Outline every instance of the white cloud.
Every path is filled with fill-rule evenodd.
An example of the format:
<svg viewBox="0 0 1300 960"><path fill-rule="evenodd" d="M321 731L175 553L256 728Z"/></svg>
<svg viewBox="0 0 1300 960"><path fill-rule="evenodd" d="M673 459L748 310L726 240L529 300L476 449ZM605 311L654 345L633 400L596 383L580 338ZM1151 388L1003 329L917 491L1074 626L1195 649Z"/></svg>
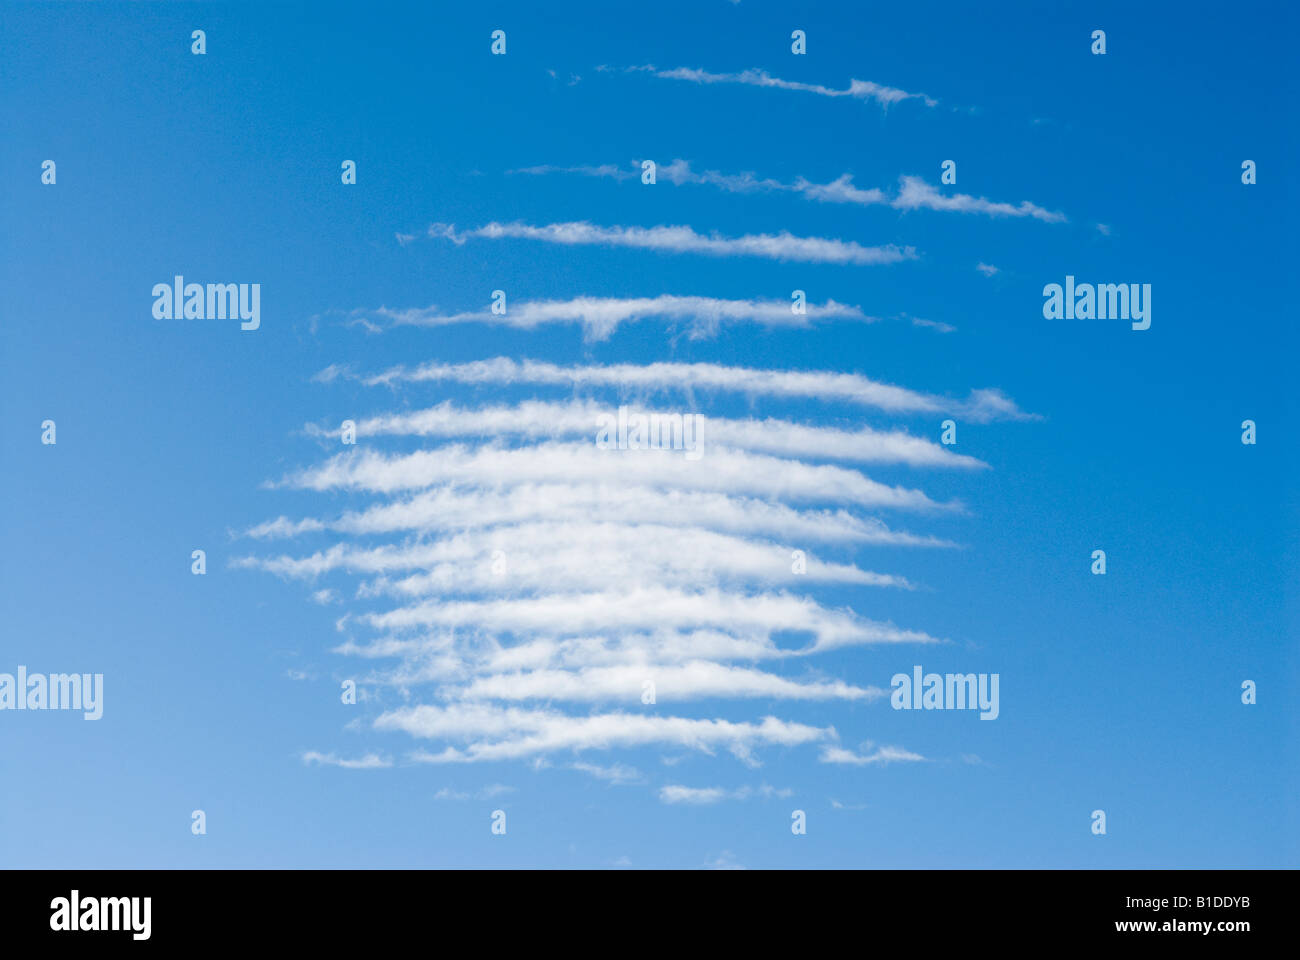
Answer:
<svg viewBox="0 0 1300 960"><path fill-rule="evenodd" d="M765 453L868 462L905 463L916 466L979 468L987 465L974 457L958 454L933 441L900 430L880 431L865 426L854 430L805 425L773 418L740 420L707 417L707 443ZM383 435L466 438L518 436L530 439L577 437L595 438L600 417L613 417L616 408L589 399L564 402L525 401L516 405L465 409L447 401L433 408L363 418L356 423L357 438ZM684 416L690 413L628 404L628 415ZM307 434L320 437L336 437L337 427L311 424Z"/></svg>
<svg viewBox="0 0 1300 960"><path fill-rule="evenodd" d="M708 861L703 865L705 869L716 870L744 870L747 868L736 861L734 854L727 850L723 850L718 857Z"/></svg>
<svg viewBox="0 0 1300 960"><path fill-rule="evenodd" d="M344 365L332 364L316 374L311 378L313 382L328 384L348 374L348 368Z"/></svg>
<svg viewBox="0 0 1300 960"><path fill-rule="evenodd" d="M984 215L991 217L1030 218L1049 223L1063 223L1068 221L1063 213L1046 209L1028 200L1013 204L960 193L945 193L920 177L905 175L898 177L899 189L892 198L882 188L857 188L851 175L846 173L828 183L816 183L802 176L789 183L769 178L760 178L751 172L728 174L713 170L695 171L687 160L676 159L672 163L657 167L656 177L678 186L685 184L712 186L733 193L795 193L811 201L869 206L887 206L899 210L925 209L934 211ZM555 174L575 174L621 181L638 177L632 170L611 165L570 167L540 166L514 172L538 175Z"/></svg>
<svg viewBox="0 0 1300 960"><path fill-rule="evenodd" d="M870 705L888 694L858 674L839 678L817 668L826 652L859 645L948 642L918 629L863 615L890 594L861 587L913 587L901 574L869 569L853 553L867 545L952 546L939 538L892 530L861 509L912 509L923 519L960 508L909 486L882 483L835 460L977 470L986 464L899 429L760 419L706 418L701 461L686 460L684 451L602 451L593 442L596 414L612 411L584 396L465 408L451 403L392 412L353 411L363 445L308 465L278 485L307 491L351 493L349 507L336 516L274 519L246 531L254 539L319 535L325 542L282 556L247 556L234 564L303 580L317 601L340 604L338 654L362 658L357 700L379 708L364 717L376 732L403 733L429 743L407 759L432 764L514 761L572 768L608 783L645 782L637 770L620 762L590 763L583 753L648 748L667 754L728 752L750 766L769 748L819 748L822 762L863 765L923 759L899 747L844 749L833 727L763 714L714 715L712 702L818 703L818 718L849 701ZM695 391L728 390L763 397L849 401L892 413L963 415L968 420L1025 418L1009 398L987 389L958 402L849 374L671 364L572 367L502 360L391 371L367 383L453 382L489 388L536 384L564 388L616 388L621 391L689 390L688 409L697 410ZM373 753L354 760L312 751L303 762L358 768L390 766L392 761ZM600 301L594 329L625 321L629 301ZM765 785L731 788L730 798L788 796L789 791ZM316 425L307 431L332 445L334 429ZM852 589L832 600L819 593L827 584ZM641 702L648 682L655 687L654 707ZM385 437L403 438L399 451L386 450ZM504 791L498 784L474 795L488 798ZM325 381L353 376L337 366ZM442 800L464 796L444 787Z"/></svg>
<svg viewBox="0 0 1300 960"><path fill-rule="evenodd" d="M395 310L384 307L353 311L353 317L370 317L395 326L437 327L465 323L483 323L529 330L552 324L579 324L589 342L605 340L622 324L654 318L686 323L692 340L715 336L721 326L746 322L772 327L806 327L818 321L841 320L868 323L876 321L859 308L829 300L823 304L807 303L803 314L794 314L789 300L731 300L693 296L660 295L655 297L623 298L579 297L563 300L509 302L506 314L493 313L490 307L482 310L445 313L435 307Z"/></svg>
<svg viewBox="0 0 1300 960"><path fill-rule="evenodd" d="M598 178L606 178L620 181L637 178L639 173L627 167L616 164L582 165L565 166L548 164L542 164L507 171L511 174L540 175L565 174L580 175Z"/></svg>
<svg viewBox="0 0 1300 960"><path fill-rule="evenodd" d="M656 584L595 593L568 594L558 593L527 597L465 601L427 602L378 613L360 614L359 619L379 631L397 631L424 628L463 628L471 625L490 632L568 636L601 631L633 631L654 628L672 630L699 628L745 632L797 631L814 635L813 645L793 652L810 653L848 646L887 643L935 643L939 641L925 633L863 618L848 610L829 610L810 598L781 593L732 593L709 589L691 593L662 587Z"/></svg>
<svg viewBox="0 0 1300 960"><path fill-rule="evenodd" d="M955 332L957 328L955 326L939 321L933 321L921 318L911 317L911 323L915 326L934 329L940 333L948 333Z"/></svg>
<svg viewBox="0 0 1300 960"><path fill-rule="evenodd" d="M1028 201L1023 201L1018 204L992 201L960 193L944 194L938 188L917 177L905 176L900 178L901 189L898 197L890 204L899 209L926 209L940 211L981 214L994 217L1028 217L1050 223L1059 223L1067 221L1063 213L1047 210Z"/></svg>
<svg viewBox="0 0 1300 960"><path fill-rule="evenodd" d="M326 765L335 766L347 769L374 769L392 767L392 761L373 753L368 754L360 758L354 759L340 758L332 753L322 753L315 751L304 752L302 759L305 764L312 765Z"/></svg>
<svg viewBox="0 0 1300 960"><path fill-rule="evenodd" d="M835 739L834 727L822 728L766 717L757 723L624 713L612 713L572 716L548 710L526 710L480 705L439 706L424 704L386 712L373 721L376 730L399 730L420 738L458 741L467 744L462 748L449 746L439 753L417 752L410 757L417 762L437 764L519 759L562 750L606 750L619 747L670 746L710 753L724 748L746 763L757 763L753 751L762 746L793 746Z"/></svg>
<svg viewBox="0 0 1300 960"><path fill-rule="evenodd" d="M625 764L617 763L607 766L581 762L576 762L571 765L572 769L584 772L597 779L603 780L613 785L622 785L642 782L643 778L641 773L635 768Z"/></svg>
<svg viewBox="0 0 1300 960"><path fill-rule="evenodd" d="M851 403L897 413L951 414L978 422L1000 419L1032 419L1036 418L1019 410L1015 403L996 389L976 390L964 401L923 393L874 380L856 373L761 369L705 363L657 362L643 365L627 364L564 366L542 361L499 358L457 364L427 363L412 369L396 367L362 381L370 386L400 383L450 382L499 385L528 384L573 387L611 387L646 390L714 390L743 393L756 397L802 398Z"/></svg>
<svg viewBox="0 0 1300 960"><path fill-rule="evenodd" d="M304 557L239 558L233 566L258 568L289 578L312 579L337 569L385 576L362 586L358 596L395 595L409 597L488 591L499 594L575 588L600 589L609 583L609 571L616 568L627 582L651 582L682 587L745 582L789 586L804 582L907 588L913 586L902 576L872 572L853 565L825 561L804 551L804 570L794 572L791 547L698 529L610 521L562 523L548 521L459 534L435 541L368 547L337 545ZM386 577L409 571L414 574L394 581ZM508 570L497 562L508 557Z"/></svg>
<svg viewBox="0 0 1300 960"><path fill-rule="evenodd" d="M791 796L793 791L787 788L779 790L765 783L757 788L744 786L731 790L719 787L696 788L674 784L663 786L659 791L659 799L667 804L709 805L728 799L745 800L756 794L765 798L778 797L783 798Z"/></svg>
<svg viewBox="0 0 1300 960"><path fill-rule="evenodd" d="M712 804L728 798L731 794L723 788L718 787L706 788L695 788L679 785L667 785L660 788L659 795L661 801L670 804L684 804L701 805Z"/></svg>
<svg viewBox="0 0 1300 960"><path fill-rule="evenodd" d="M885 765L896 762L913 762L926 760L923 756L901 748L889 746L880 747L873 753L860 754L838 746L827 746L822 750L821 761L827 763L854 765ZM870 743L864 748L870 751Z"/></svg>
<svg viewBox="0 0 1300 960"><path fill-rule="evenodd" d="M846 203L867 206L889 203L886 193L877 188L862 189L855 186L850 175L844 174L835 180L825 184L817 184L800 177L791 187L810 200L833 203Z"/></svg>
<svg viewBox="0 0 1300 960"><path fill-rule="evenodd" d="M785 231L777 234L752 234L730 237L715 233L704 235L685 225L645 227L627 226L603 227L585 221L555 223L539 226L518 222L494 223L462 232L447 224L433 224L427 229L430 237L445 238L462 245L468 238L504 239L528 239L563 245L592 245L646 249L672 253L693 253L711 256L752 256L782 261L854 265L891 264L918 258L913 248L894 245L864 246L856 242L829 238L796 236Z"/></svg>
<svg viewBox="0 0 1300 960"><path fill-rule="evenodd" d="M319 465L301 470L281 480L281 486L318 491L349 490L388 493L426 489L445 482L497 487L520 483L560 483L583 482L624 483L662 489L683 489L790 499L807 502L833 500L868 507L912 510L959 509L959 503L938 503L918 489L882 484L857 471L834 465L811 464L725 448L709 449L700 460L687 460L681 451L661 450L616 451L599 449L592 443L547 442L533 446L512 448L452 445L404 454L387 455L368 449L338 454Z"/></svg>
<svg viewBox="0 0 1300 960"><path fill-rule="evenodd" d="M559 484L525 483L504 489L473 490L455 485L437 486L406 499L379 504L360 511L349 511L331 520L278 518L249 527L242 535L256 539L275 539L328 531L361 536L409 531L428 533L489 528L544 520L557 523L577 523L593 517L648 516L661 525L718 530L735 534L773 536L793 541L927 547L953 547L949 541L891 529L876 518L862 518L843 509L799 510L772 501L705 491L657 490L637 485L573 483Z"/></svg>
<svg viewBox="0 0 1300 960"><path fill-rule="evenodd" d="M468 700L518 701L532 699L595 702L621 701L638 704L646 681L654 682L657 702L675 702L707 698L735 698L746 697L795 700L875 700L887 696L889 691L876 687L857 687L838 680L797 682L762 671L703 660L692 660L680 665L643 664L585 668L580 670L539 670L511 673L498 673L476 679L457 691L457 695Z"/></svg>
<svg viewBox="0 0 1300 960"><path fill-rule="evenodd" d="M363 646L347 640L335 652L371 659L402 657L400 666L391 672L373 672L364 682L404 687L439 682L438 696L445 701L475 701L488 696L508 703L533 698L639 702L645 681L664 684L664 700L678 702L706 697L725 698L755 697L792 700L877 700L886 692L877 687L859 687L815 676L796 679L763 673L750 666L727 668L728 661L795 661L849 643L936 642L922 634L908 634L891 625L865 622L863 635L821 645L780 646L771 632L760 629L673 628L650 626L601 633L529 638L508 644L473 630L440 630L403 637L385 636ZM582 689L584 676L601 685L595 692Z"/></svg>
<svg viewBox="0 0 1300 960"><path fill-rule="evenodd" d="M871 100L886 108L908 99L920 99L929 107L937 106L937 101L925 95L866 81L851 79L847 88L839 89L796 81L789 81L774 77L762 70L750 69L737 73L713 73L700 69L685 68L659 69L649 65L628 68L629 72L646 72L660 78L681 80L702 84L737 84L810 93L825 97L838 98L845 97L861 100Z"/></svg>

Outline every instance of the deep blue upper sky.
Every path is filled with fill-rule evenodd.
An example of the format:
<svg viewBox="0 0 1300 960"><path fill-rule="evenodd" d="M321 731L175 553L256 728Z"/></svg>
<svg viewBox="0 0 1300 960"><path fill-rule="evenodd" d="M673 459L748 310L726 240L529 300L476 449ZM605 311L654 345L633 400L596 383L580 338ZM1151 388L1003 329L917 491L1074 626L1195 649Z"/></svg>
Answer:
<svg viewBox="0 0 1300 960"><path fill-rule="evenodd" d="M1108 3L835 5L711 1L685 4L7 4L0 17L0 238L2 242L0 668L104 673L105 716L0 712L0 861L13 866L479 866L1194 867L1296 865L1297 523L1294 389L1294 6L1245 3L1213 9ZM967 506L962 515L884 517L893 526L962 543L957 551L867 547L834 559L908 577L915 592L838 585L820 599L953 641L940 647L855 647L817 663L827 676L878 687L912 666L1000 674L1001 717L892 711L887 702L698 701L688 715L835 726L843 746L899 744L927 761L856 767L821 763L812 747L764 747L756 769L729 755L649 748L585 751L578 760L636 766L641 782L613 787L564 763L409 764L409 735L369 728L382 705L341 706L337 686L358 664L334 653L341 607L313 604L303 584L228 565L240 556L325 549L330 540L260 546L232 535L273 517L329 516L365 500L264 486L330 455L302 427L454 400L467 406L569 397L568 390L312 382L330 364L367 376L395 366L504 357L577 365L672 361L851 373L946 397L994 387L1041 420L959 424L959 451L991 465L978 473L867 465L864 474ZM795 288L883 319L791 329L739 324L698 340L660 319L627 324L599 342L564 324L529 331L477 323L369 331L346 320L356 308L482 310L495 288L525 300L672 295L786 301ZM916 249L914 261L862 266L484 238L396 240L436 224L515 223L690 227L704 235L794 234ZM731 174L896 191L901 175L938 185L942 160L958 162L956 193L1061 212L1067 221L815 202L791 191L733 192L713 186L510 170L631 164L643 157ZM937 441L940 417L720 393L675 400L719 417L776 417L826 425L900 428ZM241 334L235 321L155 321L150 288L179 274L200 282L260 282L261 330ZM1153 324L1042 318L1042 287L1065 279L1152 284ZM736 83L696 83L623 68L648 65L733 74L748 70L840 90L853 78L930 96L892 104ZM667 783L756 793L703 806L662 803ZM393 766L366 771L303 763L304 752L392 757ZM487 831L494 808L510 813L507 838ZM207 549L208 575L190 576L192 549ZM789 834L794 808L809 812L808 836ZM507 56L488 54L495 28L508 31ZM792 29L808 32L808 55L790 54ZM194 808L207 811L208 836L189 833ZM57 446L39 444L45 418L58 422ZM1108 54L1089 54L1092 30L1106 30ZM1107 576L1088 573L1096 548L1107 550ZM191 30L206 30L207 54L190 54ZM1088 831L1096 808L1107 810L1107 836ZM1257 445L1239 442L1245 418L1258 423ZM357 161L357 185L339 183L345 159ZM1258 683L1258 704L1240 704L1245 679ZM40 184L45 159L57 161L57 185ZM1258 184L1240 183L1245 159L1257 162Z"/></svg>

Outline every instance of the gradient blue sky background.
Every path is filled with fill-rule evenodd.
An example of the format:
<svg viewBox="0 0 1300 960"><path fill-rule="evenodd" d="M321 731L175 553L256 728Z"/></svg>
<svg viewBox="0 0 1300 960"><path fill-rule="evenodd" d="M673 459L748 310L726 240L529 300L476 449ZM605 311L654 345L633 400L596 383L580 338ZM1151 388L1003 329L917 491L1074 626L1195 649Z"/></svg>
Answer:
<svg viewBox="0 0 1300 960"><path fill-rule="evenodd" d="M18 867L453 866L1148 867L1296 866L1298 846L1294 328L1295 7L1281 3L1205 6L1087 3L844 5L710 2L683 4L6 4L0 15L0 175L3 270L0 670L103 672L106 714L0 713L0 863ZM887 703L692 703L692 715L754 719L769 713L923 753L927 762L858 767L818 763L811 748L764 748L757 771L723 752L663 766L658 749L590 751L583 760L636 765L645 782L615 787L558 764L407 765L400 758L419 744L401 733L343 729L377 707L340 705L337 685L356 665L333 653L339 609L312 604L303 585L226 564L254 548L230 534L272 517L334 513L348 501L262 486L323 456L301 427L400 408L565 392L426 386L390 391L310 378L332 363L373 374L394 365L500 356L578 363L712 362L753 367L851 371L938 395L998 387L1041 422L961 423L958 449L993 466L966 474L869 467L869 476L963 501L970 512L896 524L961 542L960 551L861 548L861 563L923 584L916 592L834 588L823 599L953 640L943 647L851 647L818 664L838 678L878 686L911 667L1001 674L1001 717L892 711ZM695 341L659 321L640 321L592 344L572 325L527 332L478 324L367 333L339 313L361 307L480 309L498 286L520 299L677 295L788 299L791 289L859 306L884 321L786 330L741 325ZM503 240L396 242L436 221L471 227L492 221L690 224L730 235L775 231L917 247L918 261L844 267ZM1063 211L1068 223L809 202L795 195L506 172L534 165L625 164L640 156L780 179L892 187L904 173L938 183L941 160L958 161L958 192ZM150 288L180 272L193 281L262 283L262 329L242 334L236 322L154 320ZM1119 321L1044 321L1041 288L1065 277L1153 284L1153 324L1143 333ZM758 67L783 78L842 88L858 77L939 99L893 105L594 69L645 64L729 72ZM717 394L705 412L898 426L937 440L940 419ZM668 806L655 793L661 785L788 787L793 796ZM303 764L304 750L393 756L389 769L353 770ZM508 56L488 55L492 29L508 30ZM809 55L790 55L791 29L808 31ZM489 834L489 812L508 811L508 836ZM1089 55L1089 33L1107 30L1108 55ZM44 418L58 421L58 446L38 443ZM194 548L208 550L208 576L190 576ZM790 835L793 808L808 811L808 836ZM951 334L911 325L901 314L954 325ZM1088 573L1094 548L1108 551L1108 575ZM358 162L357 186L339 184L341 160ZM190 835L193 808L207 811L208 836ZM1093 809L1107 810L1108 836L1089 833ZM1242 680L1259 683L1259 704L1240 704ZM1244 418L1258 422L1258 445L1239 443ZM1257 161L1259 184L1240 184L1242 160ZM57 186L39 183L44 159L58 162ZM207 31L207 55L189 53L194 28ZM435 801L443 787L472 798Z"/></svg>

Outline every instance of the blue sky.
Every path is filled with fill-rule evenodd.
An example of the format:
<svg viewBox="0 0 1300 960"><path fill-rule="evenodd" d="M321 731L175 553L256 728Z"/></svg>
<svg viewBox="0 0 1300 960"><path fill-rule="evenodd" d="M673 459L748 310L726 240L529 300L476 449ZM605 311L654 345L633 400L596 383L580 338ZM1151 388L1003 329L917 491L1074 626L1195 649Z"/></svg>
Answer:
<svg viewBox="0 0 1300 960"><path fill-rule="evenodd" d="M1275 3L1170 13L1112 4L1007 4L996 14L941 3L869 10L743 1L628 8L610 4L529 5L7 4L1 41L4 337L0 355L4 442L0 670L104 673L105 714L0 713L0 862L20 867L614 867L1277 867L1297 863L1295 404L1289 389L1294 265L1293 9ZM805 598L804 610L892 625L945 642L855 643L796 657L816 630L769 629L770 657L716 662L796 682L887 688L897 671L998 673L1001 713L891 710L888 697L781 698L749 694L603 698L465 699L481 654L582 632L562 617L505 633L472 616L458 628L451 673L402 686L393 673L428 662L338 653L386 637L363 618L424 602L439 610L577 593L614 599L658 587L690 595L715 588L745 609L765 610L757 596ZM748 528L684 579L680 568L709 519L654 533L655 503L527 529L320 531L278 539L246 535L274 518L327 520L419 494L272 485L327 465L439 449L453 462L478 447L546 456L585 442L576 462L622 472L609 489L674 489L638 471L667 457L682 485L780 509L837 512L957 547L804 539ZM593 451L590 437L364 435L354 449L306 430L450 403L464 413L541 402L540 424L572 402L704 414L709 425L758 420L762 443L781 446L801 424L824 446L842 431L907 431L932 458L973 456L986 467L829 455L711 450L689 467L671 454ZM671 368L656 391L519 382L365 382L383 372L499 358L581 368L675 364L855 375L908 390L901 408L753 389L681 389ZM669 717L818 731L806 743L626 741L516 751L506 758L428 764L412 755L517 743L514 709L565 732L585 717ZM848 313L804 323L741 319L700 331L688 316L627 319L603 339L573 321L518 327L531 302L670 297L787 304L793 289ZM475 559L459 581L406 598L379 589L421 570L331 570L314 579L276 576L265 561L329 550L432 547L459 534ZM150 289L178 274L197 282L261 283L261 329L242 333L234 320L155 320ZM1151 329L1116 320L1044 320L1043 285L1082 281L1152 284ZM774 256L625 245L635 227L686 226L702 237L790 236L838 241L805 261L778 240ZM767 545L787 570L790 547L844 569L904 578L913 589L832 577L771 581L746 573L742 552ZM548 549L599 557L592 519L646 544L595 586L545 563ZM910 509L837 495L846 471L962 509ZM602 241L578 245L472 233L488 224L599 226ZM410 731L418 704L450 723L488 715L496 732L424 737ZM519 546L502 587L473 580L495 536ZM507 467L456 489L509 499L531 476ZM834 184L844 175L879 202L828 202L792 186ZM658 183L579 171L604 165L636 175L643 158L659 163ZM493 289L507 291L507 323L448 317L486 312ZM926 97L833 96L856 80ZM971 391L996 390L1013 415L983 417ZM899 262L829 263L853 243ZM362 703L340 704L340 681L370 676ZM737 82L748 70L822 91ZM903 177L917 178L922 203L900 204ZM313 756L384 764L368 770L303 759ZM426 323L402 325L380 310L417 311ZM938 446L941 421L953 417L958 444ZM808 54L791 55L791 30L807 31ZM207 550L207 575L190 575L193 549ZM1107 55L1089 53L1092 30L1107 31ZM1092 550L1107 551L1107 575L1090 574ZM206 811L208 834L191 835L191 810ZM57 445L39 443L44 419L57 421ZM507 31L506 56L488 52L496 28ZM1092 810L1106 810L1107 835L1090 832ZM828 748L880 760L828 762ZM488 830L494 809L508 815L505 837ZM1258 444L1239 442L1246 418L1258 423ZM1239 702L1245 679L1258 683L1258 704ZM356 161L357 184L340 183L341 161ZM207 54L189 52L193 29L206 31ZM791 835L794 809L807 812L807 835ZM939 183L945 159L957 162L957 184ZM1245 159L1257 162L1258 184L1240 183ZM40 183L44 160L57 162L57 184Z"/></svg>

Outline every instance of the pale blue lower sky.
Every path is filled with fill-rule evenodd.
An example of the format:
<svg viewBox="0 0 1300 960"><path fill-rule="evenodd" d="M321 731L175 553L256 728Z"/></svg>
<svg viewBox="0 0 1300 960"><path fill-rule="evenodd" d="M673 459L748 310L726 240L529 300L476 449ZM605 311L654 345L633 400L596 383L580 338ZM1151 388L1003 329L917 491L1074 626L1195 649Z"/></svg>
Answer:
<svg viewBox="0 0 1300 960"><path fill-rule="evenodd" d="M657 6L497 4L484 11L423 5L9 4L0 36L2 211L0 668L104 673L105 714L0 713L0 861L12 866L573 866L1082 867L1295 866L1297 657L1294 336L1294 8L1253 3L1216 11L1114 4L1008 5L996 12L928 2L899 10L744 2ZM557 764L412 765L400 759L423 742L368 728L376 709L340 705L337 682L357 665L334 653L340 609L312 604L306 586L227 564L251 548L229 535L270 518L339 512L352 500L262 486L324 457L302 426L427 405L566 398L569 391L311 382L330 363L370 375L396 365L503 356L572 364L671 361L852 372L933 394L997 387L1041 421L961 424L958 449L992 465L974 474L871 467L870 476L965 502L968 513L896 522L964 545L948 552L864 546L854 560L923 584L918 592L824 589L821 600L954 640L942 648L848 648L817 663L830 676L876 686L913 667L1001 675L1001 715L894 712L887 703L696 702L690 715L834 725L847 748L866 740L916 750L927 762L858 767L819 763L813 748L762 748L757 770L730 756L644 748L586 752L583 761L635 765L644 781L615 787ZM571 325L524 331L475 324L369 334L342 321L356 307L481 309L500 286L520 299L678 295L834 299L886 319L792 331L740 325L694 341L648 319L591 344ZM919 260L881 267L793 263L506 240L396 242L436 221L471 228L492 221L691 226L732 236L773 231L917 247ZM525 166L621 164L647 156L689 159L694 168L892 189L903 174L938 182L940 161L958 159L960 192L1065 212L1068 222L814 203L790 193L734 194L708 186L506 173ZM261 282L262 327L254 334L222 321L154 321L149 289L179 273L200 281ZM1153 284L1153 325L1042 319L1041 287L1064 277ZM695 398L710 416L769 416L894 428L937 439L937 418L717 394ZM891 105L730 83L694 84L620 69L645 64L770 75L839 89L856 77L936 97ZM665 805L656 790L666 784L793 791L702 806ZM396 757L388 769L352 770L303 764L305 750ZM508 29L508 56L490 57L488 34ZM208 575L190 576L190 550L207 549ZM793 28L809 32L809 55L789 54ZM1088 54L1088 34L1107 29L1106 57ZM488 832L495 808L509 813L507 837ZM340 185L341 160L357 160L358 184ZM794 808L809 812L807 836L789 832ZM1089 574L1089 555L1107 550L1107 576ZM912 325L903 315L952 324L952 334ZM39 444L45 418L58 422L58 445ZM190 835L194 808L207 811L208 835ZM40 163L57 160L57 185L40 184ZM1258 184L1240 183L1242 160L1257 161ZM1105 838L1088 830L1096 808L1109 816ZM1239 442L1245 418L1258 422L1258 444ZM189 53L194 28L206 30L207 54ZM1239 702L1245 679L1258 683L1258 704Z"/></svg>

